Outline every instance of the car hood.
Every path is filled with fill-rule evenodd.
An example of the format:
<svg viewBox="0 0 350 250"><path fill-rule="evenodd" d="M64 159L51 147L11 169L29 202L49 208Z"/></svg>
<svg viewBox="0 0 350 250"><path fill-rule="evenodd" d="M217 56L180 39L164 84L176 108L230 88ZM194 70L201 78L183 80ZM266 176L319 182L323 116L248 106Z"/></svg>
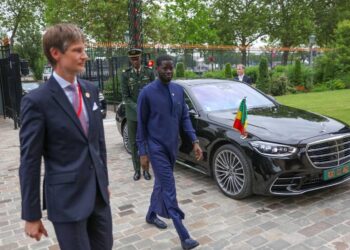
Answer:
<svg viewBox="0 0 350 250"><path fill-rule="evenodd" d="M252 135L256 136L262 140L280 143L284 143L296 145L301 141L306 139L325 134L334 133L338 132L343 129L347 128L347 125L333 119L320 115L302 110L281 105L270 108L259 108L248 110L248 115L247 119L248 121L247 132ZM222 111L218 112L212 112L208 113L208 119L226 126L232 126L236 113L227 111Z"/></svg>

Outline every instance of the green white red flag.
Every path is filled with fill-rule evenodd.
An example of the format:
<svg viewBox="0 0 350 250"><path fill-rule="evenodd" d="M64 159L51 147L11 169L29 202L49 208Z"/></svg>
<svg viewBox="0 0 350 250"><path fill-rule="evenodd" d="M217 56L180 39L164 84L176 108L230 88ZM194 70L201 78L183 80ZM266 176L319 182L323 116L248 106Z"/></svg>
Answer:
<svg viewBox="0 0 350 250"><path fill-rule="evenodd" d="M237 130L241 133L242 136L246 137L247 135L246 129L247 125L247 113L246 98L243 98L241 102L238 110L233 124L233 128Z"/></svg>

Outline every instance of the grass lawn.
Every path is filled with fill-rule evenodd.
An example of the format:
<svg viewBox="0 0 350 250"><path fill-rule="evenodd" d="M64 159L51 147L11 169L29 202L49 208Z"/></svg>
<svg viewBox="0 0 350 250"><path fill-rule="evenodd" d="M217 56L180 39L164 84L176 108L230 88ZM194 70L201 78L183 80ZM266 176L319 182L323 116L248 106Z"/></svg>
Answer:
<svg viewBox="0 0 350 250"><path fill-rule="evenodd" d="M341 90L321 92L305 93L292 95L280 96L276 98L278 102L288 106L299 108L318 113L329 116L350 124L350 88L345 90Z"/></svg>

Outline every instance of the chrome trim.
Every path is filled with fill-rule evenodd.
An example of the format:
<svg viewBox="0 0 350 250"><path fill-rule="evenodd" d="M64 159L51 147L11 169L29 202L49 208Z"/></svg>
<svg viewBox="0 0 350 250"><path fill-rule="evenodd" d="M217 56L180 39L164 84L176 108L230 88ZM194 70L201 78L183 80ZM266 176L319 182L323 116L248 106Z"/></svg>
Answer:
<svg viewBox="0 0 350 250"><path fill-rule="evenodd" d="M345 182L350 180L350 174L349 176L341 181L325 185L317 187L307 189L298 191L294 190L287 190L291 193L281 192L272 192L271 188L272 188L273 185L270 186L270 193L276 195L290 196L304 194L304 193L313 191L326 188L329 187L339 185ZM279 178L277 177L275 181L273 183Z"/></svg>
<svg viewBox="0 0 350 250"><path fill-rule="evenodd" d="M317 169L327 169L335 167L339 167L341 165L346 164L350 162L350 157L349 155L343 156L345 157L340 158L340 154L346 152L348 149L339 150L339 148L345 145L350 144L350 141L343 142L339 144L337 141L345 138L349 138L350 140L350 133L348 133L343 135L330 137L330 138L320 140L309 143L306 146L306 156L308 160L313 167ZM331 154L336 155L337 159L328 161L318 162L313 162L312 159L314 158L327 156ZM326 149L330 149L332 148L336 148L336 152L324 154L325 155L313 155L309 156L309 152L312 153L312 152L321 151ZM333 145L328 147L324 147L316 149L308 149L311 147L318 144L326 143L327 142L332 142L336 145ZM330 163L332 162L336 162L336 165L334 166L320 167L316 165L318 164L325 164ZM341 161L348 158L349 156L349 160L342 162Z"/></svg>
<svg viewBox="0 0 350 250"><path fill-rule="evenodd" d="M191 169L206 175L208 175L208 173L206 172L196 168L190 165L185 163L178 160L176 160L176 163Z"/></svg>

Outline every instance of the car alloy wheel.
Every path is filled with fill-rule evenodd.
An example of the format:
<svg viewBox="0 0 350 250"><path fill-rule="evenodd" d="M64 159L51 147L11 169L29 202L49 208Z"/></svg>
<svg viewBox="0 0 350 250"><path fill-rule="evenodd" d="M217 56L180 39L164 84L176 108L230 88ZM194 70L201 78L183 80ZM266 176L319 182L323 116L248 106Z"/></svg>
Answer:
<svg viewBox="0 0 350 250"><path fill-rule="evenodd" d="M251 169L248 162L244 156L242 152L232 145L224 145L217 150L214 156L213 163L213 171L215 180L218 186L223 193L228 196L235 199L240 199L248 197L251 193L252 178Z"/></svg>
<svg viewBox="0 0 350 250"><path fill-rule="evenodd" d="M123 141L124 147L129 154L131 153L129 141L128 132L127 123L125 123L123 127Z"/></svg>

